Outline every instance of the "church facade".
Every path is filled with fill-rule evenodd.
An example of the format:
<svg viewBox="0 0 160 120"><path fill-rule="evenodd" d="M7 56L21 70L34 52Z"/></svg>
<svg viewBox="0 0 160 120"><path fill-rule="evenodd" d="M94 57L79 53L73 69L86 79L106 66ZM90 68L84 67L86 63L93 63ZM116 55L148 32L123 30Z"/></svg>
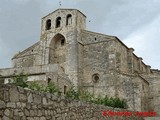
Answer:
<svg viewBox="0 0 160 120"><path fill-rule="evenodd" d="M8 68L0 69L0 75L2 75L6 83L8 82L8 79L12 77L14 73L18 74L22 72L28 74L28 81L37 81L46 84L52 81L56 83L61 89L64 93L69 87L73 86L81 89L86 90L92 93L96 96L100 95L103 96L107 95L109 97L118 97L126 100L130 110L141 111L156 111L159 115L160 109L160 70L151 69L151 67L143 62L141 57L137 57L134 53L134 48L129 48L120 40L115 36L111 36L93 32L86 30L86 17L83 13L78 10L74 9L58 9L53 12L42 18L41 29L41 33L40 40L32 46L28 48L23 51L18 53L12 58L13 64L13 68Z"/></svg>

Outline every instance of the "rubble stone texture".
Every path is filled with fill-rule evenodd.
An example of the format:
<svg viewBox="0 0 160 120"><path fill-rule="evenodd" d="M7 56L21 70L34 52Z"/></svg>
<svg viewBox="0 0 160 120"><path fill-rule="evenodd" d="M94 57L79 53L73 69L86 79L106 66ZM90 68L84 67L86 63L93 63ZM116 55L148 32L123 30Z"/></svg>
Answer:
<svg viewBox="0 0 160 120"><path fill-rule="evenodd" d="M100 95L103 96L107 95L109 97L118 97L126 100L130 110L137 111L155 111L160 115L160 71L158 70L151 69L151 67L143 62L141 57L137 57L134 53L134 48L129 48L120 40L115 36L111 36L93 32L86 30L86 17L83 13L78 10L74 9L58 9L53 12L42 18L41 33L40 40L32 46L28 48L23 51L16 54L12 59L13 63L13 67L11 68L0 69L0 75L2 75L5 80L6 84L15 72L17 74L23 72L29 75L28 81L37 81L43 84L47 84L52 81L58 85L62 92L66 93L65 92L70 86L74 86L90 92L96 96ZM19 98L24 100L22 101L28 100L29 103L35 102L38 104L40 103L39 98L41 96L34 96L31 94L26 98L20 93ZM6 94L6 98L9 97L12 101L17 102L18 100L17 96L12 95L8 96ZM3 102L4 101L0 101L1 107L4 107ZM39 114L34 111L27 114ZM46 100L47 99L43 98L43 103L46 104ZM13 90L9 91L16 94L18 94ZM16 106L10 103L9 106ZM43 119L43 117L39 119Z"/></svg>
<svg viewBox="0 0 160 120"><path fill-rule="evenodd" d="M65 96L57 96L52 94L46 93L41 93L36 91L28 90L24 89L23 92L20 92L22 88L14 86L6 85L1 85L0 87L0 91L3 93L3 97L0 98L0 120L104 120L119 119L136 120L134 119L142 120L143 118L139 116L133 116L135 115L127 116L107 116L109 115L104 116L103 114L104 110L111 110L115 112L125 112L128 110L115 108L100 106L102 105L97 105L80 101L65 98ZM17 97L16 101L11 98L13 97L10 97L12 94L11 90L13 90L17 93L13 94L17 96ZM20 98L20 94L23 94L25 100L21 100ZM9 95L8 99L4 98L5 94Z"/></svg>

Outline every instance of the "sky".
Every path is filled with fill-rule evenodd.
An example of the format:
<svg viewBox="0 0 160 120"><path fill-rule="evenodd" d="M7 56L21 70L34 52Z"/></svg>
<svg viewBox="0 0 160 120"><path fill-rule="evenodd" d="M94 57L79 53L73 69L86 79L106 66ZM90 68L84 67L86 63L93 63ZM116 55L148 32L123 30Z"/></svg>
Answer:
<svg viewBox="0 0 160 120"><path fill-rule="evenodd" d="M154 69L160 69L160 7L160 0L0 0L0 56L0 68L7 68L12 66L11 59L14 55L20 51L22 51L37 42L40 38L41 22L41 18L51 12L59 8L71 8L78 9L82 12L87 16L87 30L105 34L110 35L116 36L124 43L129 47L131 47L135 49L134 53L139 57L143 57L143 61L146 65L150 65ZM61 6L59 6L59 1L61 1Z"/></svg>

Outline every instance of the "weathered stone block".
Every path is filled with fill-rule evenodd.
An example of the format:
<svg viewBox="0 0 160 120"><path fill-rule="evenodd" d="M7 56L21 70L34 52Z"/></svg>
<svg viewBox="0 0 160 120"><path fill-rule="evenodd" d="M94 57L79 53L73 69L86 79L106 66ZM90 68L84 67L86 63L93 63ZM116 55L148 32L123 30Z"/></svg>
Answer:
<svg viewBox="0 0 160 120"><path fill-rule="evenodd" d="M39 117L34 117L34 120L39 120Z"/></svg>
<svg viewBox="0 0 160 120"><path fill-rule="evenodd" d="M24 116L24 114L21 110L18 115L20 116Z"/></svg>
<svg viewBox="0 0 160 120"><path fill-rule="evenodd" d="M21 102L26 102L27 100L27 96L24 94L20 94L20 96L19 97Z"/></svg>
<svg viewBox="0 0 160 120"><path fill-rule="evenodd" d="M24 93L24 89L25 88L19 87L18 88L19 93L25 94Z"/></svg>
<svg viewBox="0 0 160 120"><path fill-rule="evenodd" d="M38 114L37 114L39 117L42 116L42 111L40 110L38 110Z"/></svg>
<svg viewBox="0 0 160 120"><path fill-rule="evenodd" d="M27 99L28 101L28 103L32 103L33 101L33 95L30 93Z"/></svg>
<svg viewBox="0 0 160 120"><path fill-rule="evenodd" d="M25 116L29 116L29 111L30 110L26 109L24 111Z"/></svg>
<svg viewBox="0 0 160 120"><path fill-rule="evenodd" d="M4 111L4 115L9 117L10 113L9 115L10 112L9 109L7 109Z"/></svg>
<svg viewBox="0 0 160 120"><path fill-rule="evenodd" d="M10 99L10 101L14 102L18 102L19 100L19 93L17 89L17 87L11 87L9 91Z"/></svg>
<svg viewBox="0 0 160 120"><path fill-rule="evenodd" d="M4 120L10 120L10 118L5 116L1 119Z"/></svg>
<svg viewBox="0 0 160 120"><path fill-rule="evenodd" d="M39 95L35 94L34 96L33 94L34 103L39 104L43 101L41 99L43 98Z"/></svg>
<svg viewBox="0 0 160 120"><path fill-rule="evenodd" d="M14 112L14 116L18 116L19 114L19 109L15 109Z"/></svg>
<svg viewBox="0 0 160 120"><path fill-rule="evenodd" d="M47 100L47 98L43 97L43 105L48 105Z"/></svg>
<svg viewBox="0 0 160 120"><path fill-rule="evenodd" d="M9 100L9 93L10 92L6 91L4 93L4 99L7 103Z"/></svg>
<svg viewBox="0 0 160 120"><path fill-rule="evenodd" d="M30 110L30 115L32 118L35 114L34 115L34 110Z"/></svg>
<svg viewBox="0 0 160 120"><path fill-rule="evenodd" d="M10 108L16 108L16 104L14 103L7 103L7 107Z"/></svg>
<svg viewBox="0 0 160 120"><path fill-rule="evenodd" d="M44 117L40 117L40 120L46 120L46 118Z"/></svg>
<svg viewBox="0 0 160 120"><path fill-rule="evenodd" d="M22 115L21 120L27 120L26 117L27 116L23 116Z"/></svg>
<svg viewBox="0 0 160 120"><path fill-rule="evenodd" d="M6 103L4 101L0 100L0 109L5 108L6 107Z"/></svg>

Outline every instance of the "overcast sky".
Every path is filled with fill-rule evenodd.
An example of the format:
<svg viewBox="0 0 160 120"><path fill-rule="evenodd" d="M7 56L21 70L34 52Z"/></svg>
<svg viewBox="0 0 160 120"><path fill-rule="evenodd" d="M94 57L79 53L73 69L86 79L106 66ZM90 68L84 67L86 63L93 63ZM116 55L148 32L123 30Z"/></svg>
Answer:
<svg viewBox="0 0 160 120"><path fill-rule="evenodd" d="M87 30L116 36L125 43L128 47L132 47L135 49L135 53L138 57L142 57L145 63L151 65L155 69L160 69L160 0L61 0L61 8L73 8L78 9L84 13L87 17ZM59 8L59 0L0 0L0 56L0 68L9 67L11 66L11 59L15 53L21 51L30 46L39 40L40 36L41 18L51 12Z"/></svg>

